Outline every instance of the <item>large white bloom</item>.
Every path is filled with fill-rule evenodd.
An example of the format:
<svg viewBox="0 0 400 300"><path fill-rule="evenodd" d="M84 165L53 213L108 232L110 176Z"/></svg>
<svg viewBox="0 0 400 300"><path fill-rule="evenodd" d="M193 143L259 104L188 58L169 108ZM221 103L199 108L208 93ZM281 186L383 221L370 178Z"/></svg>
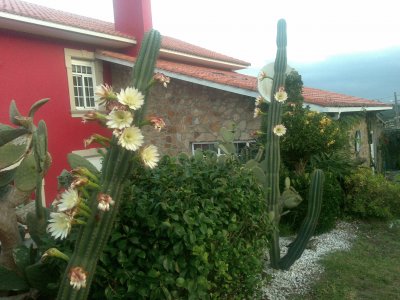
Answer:
<svg viewBox="0 0 400 300"><path fill-rule="evenodd" d="M282 136L286 133L286 129L287 130L285 126L281 124L276 125L273 129L273 133L278 136Z"/></svg>
<svg viewBox="0 0 400 300"><path fill-rule="evenodd" d="M119 136L118 144L125 148L129 150L135 151L136 150L143 144L143 140L144 138L139 128L138 128L134 126L126 128L125 128Z"/></svg>
<svg viewBox="0 0 400 300"><path fill-rule="evenodd" d="M81 288L85 288L86 286L87 276L87 272L81 267L74 267L70 269L69 274L70 284L74 289L78 290Z"/></svg>
<svg viewBox="0 0 400 300"><path fill-rule="evenodd" d="M278 92L276 93L275 93L274 97L276 101L282 103L286 101L288 97L287 93L285 92L283 88L280 88Z"/></svg>
<svg viewBox="0 0 400 300"><path fill-rule="evenodd" d="M112 110L109 115L106 116L107 121L106 124L108 128L115 129L122 129L130 126L133 120L133 117L131 113L132 112L120 110Z"/></svg>
<svg viewBox="0 0 400 300"><path fill-rule="evenodd" d="M69 188L71 189L69 189L62 193L61 198L57 206L58 211L61 212L66 211L72 209L77 206L80 200L78 193L75 189Z"/></svg>
<svg viewBox="0 0 400 300"><path fill-rule="evenodd" d="M140 108L143 105L144 101L144 97L142 93L137 89L135 88L129 87L124 90L122 90L118 95L117 93L118 101L122 104L126 105L131 109L136 110Z"/></svg>
<svg viewBox="0 0 400 300"><path fill-rule="evenodd" d="M62 212L58 213L52 212L50 215L49 225L47 227L47 232L49 232L53 237L57 239L58 238L62 239L66 238L70 231L71 230L73 218L65 213Z"/></svg>
<svg viewBox="0 0 400 300"><path fill-rule="evenodd" d="M151 168L152 168L156 167L159 160L159 155L157 147L153 145L148 145L150 146L146 146L141 152L141 157L145 165L146 165Z"/></svg>

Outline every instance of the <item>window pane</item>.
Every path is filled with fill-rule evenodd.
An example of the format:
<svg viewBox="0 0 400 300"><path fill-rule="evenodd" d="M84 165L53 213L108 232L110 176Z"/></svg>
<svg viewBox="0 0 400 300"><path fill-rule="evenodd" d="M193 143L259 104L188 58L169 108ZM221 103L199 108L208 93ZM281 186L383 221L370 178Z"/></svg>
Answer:
<svg viewBox="0 0 400 300"><path fill-rule="evenodd" d="M204 151L212 151L217 153L218 151L216 143L193 143L193 151L198 150L198 149Z"/></svg>
<svg viewBox="0 0 400 300"><path fill-rule="evenodd" d="M94 99L93 81L91 77L84 77L85 92L86 104L87 107L93 107L95 106Z"/></svg>
<svg viewBox="0 0 400 300"><path fill-rule="evenodd" d="M82 108L95 108L94 89L93 66L87 66L85 62L85 65L74 64L72 65L73 77L74 96L76 106Z"/></svg>

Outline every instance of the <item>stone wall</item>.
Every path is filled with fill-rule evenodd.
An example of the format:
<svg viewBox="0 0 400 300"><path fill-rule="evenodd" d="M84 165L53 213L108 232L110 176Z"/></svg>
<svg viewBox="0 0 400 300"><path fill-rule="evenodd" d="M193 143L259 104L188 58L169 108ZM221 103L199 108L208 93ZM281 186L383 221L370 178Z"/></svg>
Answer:
<svg viewBox="0 0 400 300"><path fill-rule="evenodd" d="M358 159L366 160L365 161L364 165L369 166L370 164L370 159L368 139L368 133L367 126L365 118L363 118L358 124L354 125L352 129L350 130L349 135L350 149L353 154L355 158L360 158ZM355 151L356 133L359 129L360 133L360 151L358 152Z"/></svg>
<svg viewBox="0 0 400 300"><path fill-rule="evenodd" d="M156 144L162 154L174 155L183 152L190 154L192 150L191 146L193 142L215 142L220 138L219 133L220 128L235 122L241 133L237 140L244 141L252 141L252 133L260 128L260 118L253 119L254 105L255 98L240 95L176 79L171 78L171 82L166 89L158 83L152 90L148 102L148 115L152 115L162 117L168 127L159 133L150 128L143 128L148 143ZM349 134L350 140L350 147L355 157L365 160L364 165L370 167L370 153L366 118L362 118L352 129ZM130 68L117 65L112 65L113 88L117 91L129 85L130 77ZM378 139L382 131L381 127L373 112L370 117L373 133L372 137L376 154L377 152ZM361 145L359 153L355 153L355 133L358 129L361 134ZM379 154L375 159L378 170L381 163Z"/></svg>
<svg viewBox="0 0 400 300"><path fill-rule="evenodd" d="M368 134L371 134L372 150L373 152L374 166L379 173L382 169L382 154L379 148L379 139L383 132L383 126L376 116L376 112L369 112L367 116L360 120L361 121L351 129L349 134L350 138L350 148L355 157L365 160L363 166L371 166L371 161L370 148L371 146L368 142ZM361 136L361 145L360 150L357 154L355 151L355 134L357 130L360 130ZM371 132L368 132L367 122L371 123L369 124Z"/></svg>
<svg viewBox="0 0 400 300"><path fill-rule="evenodd" d="M254 98L240 95L176 79L171 78L171 82L166 89L158 84L152 89L148 103L148 115L161 116L166 124L166 128L159 133L149 128L144 128L145 135L149 143L155 144L163 154L173 155L182 152L191 153L191 146L193 142L215 142L220 138L219 133L220 128L234 122L241 132L237 140L244 141L252 140L251 134L260 128L260 118L253 119L254 103ZM113 86L117 92L122 87L128 86L130 76L129 68L121 66L113 66L112 70Z"/></svg>

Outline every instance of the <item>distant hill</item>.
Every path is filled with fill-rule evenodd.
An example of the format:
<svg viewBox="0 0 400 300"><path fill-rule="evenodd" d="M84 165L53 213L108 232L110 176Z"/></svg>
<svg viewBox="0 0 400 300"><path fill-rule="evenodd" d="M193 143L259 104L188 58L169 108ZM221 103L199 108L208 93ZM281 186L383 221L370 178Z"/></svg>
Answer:
<svg viewBox="0 0 400 300"><path fill-rule="evenodd" d="M400 101L400 48L392 48L382 51L358 53L349 55L340 55L331 57L325 61L316 63L291 65L297 70L302 77L304 85L308 87L316 88L379 101L388 102L393 101L394 97L394 93L396 90ZM257 75L258 69L253 68L246 71L246 74L253 75Z"/></svg>

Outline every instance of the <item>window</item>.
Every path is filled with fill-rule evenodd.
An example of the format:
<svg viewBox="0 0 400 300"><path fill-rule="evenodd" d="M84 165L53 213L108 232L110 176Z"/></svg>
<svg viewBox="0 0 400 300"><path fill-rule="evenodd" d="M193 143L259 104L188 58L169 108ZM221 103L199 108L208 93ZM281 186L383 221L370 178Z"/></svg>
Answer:
<svg viewBox="0 0 400 300"><path fill-rule="evenodd" d="M94 75L94 67L93 63L89 62L82 61L72 60L72 73L74 94L74 98L75 108L80 109L91 109L96 107L94 97L94 84L95 80Z"/></svg>
<svg viewBox="0 0 400 300"><path fill-rule="evenodd" d="M64 49L65 55L65 64L67 73L69 96L72 117L80 117L88 111L94 109L98 109L94 96L94 90L96 86L103 83L103 65L101 61L95 59L95 54L86 50Z"/></svg>
<svg viewBox="0 0 400 300"><path fill-rule="evenodd" d="M193 142L192 145L192 153L193 155L196 150L208 151L207 150L215 152L219 155L223 154L222 150L218 148L218 143L216 142ZM239 154L247 147L249 147L256 142L253 141L237 141L233 142L236 149L236 153Z"/></svg>
<svg viewBox="0 0 400 300"><path fill-rule="evenodd" d="M361 148L361 131L359 130L358 129L355 133L355 151L357 155L360 152Z"/></svg>

